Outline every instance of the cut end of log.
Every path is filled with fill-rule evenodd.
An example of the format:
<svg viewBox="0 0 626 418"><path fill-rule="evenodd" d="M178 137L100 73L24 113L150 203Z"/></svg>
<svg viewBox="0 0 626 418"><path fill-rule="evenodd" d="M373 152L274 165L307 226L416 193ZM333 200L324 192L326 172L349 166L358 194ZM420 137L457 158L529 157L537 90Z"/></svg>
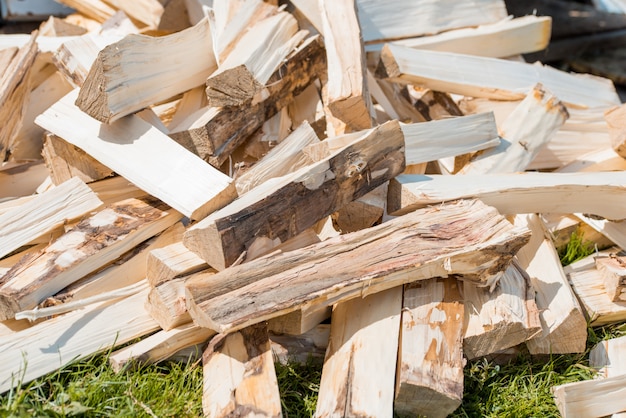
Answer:
<svg viewBox="0 0 626 418"><path fill-rule="evenodd" d="M235 261L227 258L225 251L222 245L222 239L215 223L212 223L207 226L200 229L192 227L187 230L183 236L183 245L196 254L208 264L215 269L219 271L223 270Z"/></svg>
<svg viewBox="0 0 626 418"><path fill-rule="evenodd" d="M407 384L401 384L399 391L403 396L397 397L394 402L394 412L400 417L415 417L416 413L421 416L445 418L456 410L460 406L462 399L447 396L429 387L417 387ZM419 411L415 410L414 405L420 405ZM462 394L462 381L460 384ZM454 390L458 393L458 388Z"/></svg>
<svg viewBox="0 0 626 418"><path fill-rule="evenodd" d="M83 85L80 89L75 105L90 116L99 121L105 123L110 123L117 119L109 110L107 95L104 91L106 84L103 68L104 64L100 58L104 51L101 51L93 64ZM93 92L99 93L94 96Z"/></svg>
<svg viewBox="0 0 626 418"><path fill-rule="evenodd" d="M21 310L15 298L11 296L0 294L0 321L3 321L15 318L16 313L20 312Z"/></svg>
<svg viewBox="0 0 626 418"><path fill-rule="evenodd" d="M329 103L328 107L333 116L345 123L352 131L358 131L371 128L373 125L371 116L367 104L362 96L352 96L354 97L343 98L332 101Z"/></svg>
<svg viewBox="0 0 626 418"><path fill-rule="evenodd" d="M206 93L209 106L216 107L241 106L251 101L252 99L264 86L259 83L245 65L241 65L236 67L215 76L208 78L206 82Z"/></svg>

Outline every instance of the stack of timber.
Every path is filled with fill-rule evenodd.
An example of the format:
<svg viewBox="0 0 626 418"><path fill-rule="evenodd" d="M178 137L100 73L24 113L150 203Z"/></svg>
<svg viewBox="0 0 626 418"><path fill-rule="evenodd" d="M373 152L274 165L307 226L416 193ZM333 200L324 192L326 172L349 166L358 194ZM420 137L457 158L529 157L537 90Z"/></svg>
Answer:
<svg viewBox="0 0 626 418"><path fill-rule="evenodd" d="M60 1L78 12L63 19L51 18L31 34L0 36L0 392L6 392L93 353L110 350L109 362L114 369L196 355L205 375L202 408L206 416L282 416L274 362L315 357L323 363L316 416L448 416L463 401L465 362L519 349L534 355L584 353L588 326L626 322L626 114L611 80L524 61L520 54L555 54L572 43L566 37L592 30L597 19L605 18L613 37L626 30L626 18L577 6L574 11L588 11L587 29L565 27L563 0L544 0L537 17L512 2L439 0L295 0L282 2L255 0ZM554 388L556 404L565 417L624 412L623 377L615 340L598 347L591 355L605 379ZM572 228L588 228L603 244L596 254L563 269L557 253Z"/></svg>

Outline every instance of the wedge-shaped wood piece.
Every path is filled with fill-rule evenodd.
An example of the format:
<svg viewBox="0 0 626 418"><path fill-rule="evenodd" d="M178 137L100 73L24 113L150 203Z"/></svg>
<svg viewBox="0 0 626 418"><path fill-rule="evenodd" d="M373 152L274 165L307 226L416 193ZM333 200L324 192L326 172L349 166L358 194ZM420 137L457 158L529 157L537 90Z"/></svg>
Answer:
<svg viewBox="0 0 626 418"><path fill-rule="evenodd" d="M357 5L354 0L320 0L319 3L328 64L327 99L327 105L331 114L346 124L351 131L356 131L371 128L373 124L373 107L367 84L365 56L361 39L361 31L356 9Z"/></svg>
<svg viewBox="0 0 626 418"><path fill-rule="evenodd" d="M605 173L534 173L449 176L445 175L400 175L390 182L388 209L390 214L399 215L423 206L463 198L475 197L497 208L502 214L536 213L589 213L615 220L626 219L626 211L623 206L626 202L626 172L607 172ZM550 200L544 197L550 193Z"/></svg>
<svg viewBox="0 0 626 418"><path fill-rule="evenodd" d="M626 301L626 256L622 253L611 253L608 257L596 258L596 265L603 275L604 283L607 294L612 301Z"/></svg>
<svg viewBox="0 0 626 418"><path fill-rule="evenodd" d="M99 121L109 123L163 100L202 84L217 67L213 53L209 21L207 19L190 28L171 35L155 38L143 35L129 35L120 41L106 47L101 51L93 64L76 100L78 107ZM188 60L189 51L200 51L195 59Z"/></svg>
<svg viewBox="0 0 626 418"><path fill-rule="evenodd" d="M582 417L603 417L626 410L626 374L622 374L611 378L590 380L579 382L569 383L553 387L552 390L555 401L560 413L563 418Z"/></svg>
<svg viewBox="0 0 626 418"><path fill-rule="evenodd" d="M217 270L222 270L235 262L254 246L267 242L277 245L298 234L353 200L362 196L400 173L404 170L404 139L398 122L389 122L375 129L356 142L338 151L322 161L266 183L246 194L239 199L189 228L183 239L184 244Z"/></svg>
<svg viewBox="0 0 626 418"><path fill-rule="evenodd" d="M346 302L340 303L332 310L330 338L323 367L315 417L353 416L393 417L393 407L394 385L402 303L402 286L362 298L358 297Z"/></svg>
<svg viewBox="0 0 626 418"><path fill-rule="evenodd" d="M499 173L525 171L540 149L551 139L569 117L566 107L556 97L540 85L536 85L499 127L501 142L498 146L485 151L471 160L458 174L476 174Z"/></svg>
<svg viewBox="0 0 626 418"><path fill-rule="evenodd" d="M557 252L546 226L536 214L530 215L518 215L515 219L515 224L532 229L531 241L518 252L517 257L520 264L530 276L532 285L536 293L535 299L539 310L543 332L526 343L531 354L555 354L578 353L585 351L587 336L587 324L581 308L569 284L564 272Z"/></svg>
<svg viewBox="0 0 626 418"><path fill-rule="evenodd" d="M528 275L514 262L507 269L493 290L485 287L479 287L467 281L463 281L463 292L465 311L465 325L463 345L463 350L468 359L473 359L491 354L520 344L541 332L541 326L538 310L534 300L534 293Z"/></svg>
<svg viewBox="0 0 626 418"><path fill-rule="evenodd" d="M195 112L173 129L170 136L185 147L217 167L221 166L232 152L263 124L267 119L292 102L294 98L316 79L325 72L326 58L323 43L318 35L306 40L269 79L265 88L261 90L249 106L237 106L225 108L206 107Z"/></svg>
<svg viewBox="0 0 626 418"><path fill-rule="evenodd" d="M545 66L454 53L420 50L392 44L386 44L381 51L381 59L376 75L381 78L387 78L393 81L415 84L435 90L475 97L482 97L500 100L520 100L538 83L542 84L564 103L580 107L600 107L612 106L620 103L614 87L610 80L597 77L574 75Z"/></svg>
<svg viewBox="0 0 626 418"><path fill-rule="evenodd" d="M231 106L241 106L249 103L257 93L261 91L273 73L281 64L284 59L304 37L305 33L301 33L295 36L298 28L295 18L287 12L281 12L261 20L246 30L224 61L220 63L219 69L212 74L206 80L206 93L209 105L214 107Z"/></svg>
<svg viewBox="0 0 626 418"><path fill-rule="evenodd" d="M142 301L146 298L147 288L134 295L120 300L91 305L85 308L38 323L25 330L3 338L0 347L2 358L0 365L0 392L5 392L16 386L18 382L25 383L51 372L73 361L107 349L116 344L121 344L156 331L159 325L142 308Z"/></svg>
<svg viewBox="0 0 626 418"><path fill-rule="evenodd" d="M151 250L147 259L147 268L146 277L152 288L178 277L191 274L209 268L206 262L184 246L182 240L158 249Z"/></svg>
<svg viewBox="0 0 626 418"><path fill-rule="evenodd" d="M199 219L229 202L237 195L231 179L176 143L156 128L134 115L109 125L101 123L86 114L73 104L78 91L74 90L37 118L36 123L72 144L80 148L100 162L150 194L160 199L186 216Z"/></svg>
<svg viewBox="0 0 626 418"><path fill-rule="evenodd" d="M226 335L221 334L214 337L209 344L203 355L203 367L204 381L202 402L204 415L210 417L245 416L251 415L269 417L281 417L281 403L270 343L266 326L261 324L249 327L238 332Z"/></svg>
<svg viewBox="0 0 626 418"><path fill-rule="evenodd" d="M501 21L476 27L452 30L440 34L396 41L393 43L419 49L442 51L497 58L502 58L542 50L547 47L550 40L552 19L548 16L541 16L529 15L514 19L505 19Z"/></svg>
<svg viewBox="0 0 626 418"><path fill-rule="evenodd" d="M119 372L133 365L142 365L158 363L174 356L180 351L207 342L211 337L215 335L214 331L204 328L200 328L190 322L168 331L161 330L145 338L138 342L111 353L108 359L109 363L115 372Z"/></svg>
<svg viewBox="0 0 626 418"><path fill-rule="evenodd" d="M420 415L445 418L460 405L463 394L463 372L464 362L462 348L464 317L464 306L458 286L463 285L453 278L424 280L404 287L401 329L394 408L397 415L404 416L413 416Z"/></svg>
<svg viewBox="0 0 626 418"><path fill-rule="evenodd" d="M605 112L605 119L609 129L609 133L613 149L622 157L626 158L626 124L623 122L626 117L626 104L618 107L613 107Z"/></svg>
<svg viewBox="0 0 626 418"><path fill-rule="evenodd" d="M36 238L51 231L66 221L75 219L101 206L102 202L90 188L78 178L72 178L64 183L35 197L35 198L0 215L0 258L22 246L27 244Z"/></svg>
<svg viewBox="0 0 626 418"><path fill-rule="evenodd" d="M130 199L118 203L104 209L78 223L75 227L53 242L40 253L30 255L25 257L0 279L0 318L5 319L13 317L16 312L34 307L45 298L54 294L82 277L114 260L138 244L166 229L181 218L180 214L157 201L143 201L135 199Z"/></svg>
<svg viewBox="0 0 626 418"><path fill-rule="evenodd" d="M209 279L191 280L186 283L188 307L194 321L200 325L220 331L240 328L297 310L300 306L320 302L328 306L357 296L376 292L417 280L452 274L464 274L466 279L487 285L497 280L517 249L527 241L529 231L514 227L493 209L477 201L460 201L455 203L424 209L365 230L339 236L299 250L282 253L274 253L253 261L220 272Z"/></svg>

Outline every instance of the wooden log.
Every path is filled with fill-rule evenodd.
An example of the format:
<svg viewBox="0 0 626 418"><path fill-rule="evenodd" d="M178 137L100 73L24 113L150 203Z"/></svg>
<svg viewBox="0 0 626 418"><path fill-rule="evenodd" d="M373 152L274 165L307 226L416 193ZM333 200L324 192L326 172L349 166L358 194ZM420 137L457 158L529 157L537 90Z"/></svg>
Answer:
<svg viewBox="0 0 626 418"><path fill-rule="evenodd" d="M479 287L474 283L463 281L463 292L465 311L465 326L463 344L463 350L466 357L470 360L488 355L520 344L541 332L541 326L538 310L534 300L534 293L528 275L514 262L508 268L493 290L485 287Z"/></svg>
<svg viewBox="0 0 626 418"><path fill-rule="evenodd" d="M6 392L20 383L24 384L59 368L71 362L101 351L118 344L122 344L157 330L158 326L144 310L141 303L147 293L147 289L116 302L106 302L90 306L40 323L2 339L0 346L3 360L0 364L0 392Z"/></svg>
<svg viewBox="0 0 626 418"><path fill-rule="evenodd" d="M626 364L624 360L623 351L625 349L626 337L619 337L601 341L592 348L589 353L589 365L598 370L598 374L602 377L612 377L626 374Z"/></svg>
<svg viewBox="0 0 626 418"><path fill-rule="evenodd" d="M626 219L626 212L621 208L626 195L622 191L626 173L616 172L600 173L533 173L450 176L442 175L401 175L390 181L388 208L389 214L400 215L420 207L461 198L476 197L497 208L501 213L508 214L531 213L589 213L615 220ZM545 199L546 193L550 193L551 199Z"/></svg>
<svg viewBox="0 0 626 418"><path fill-rule="evenodd" d="M206 80L206 93L209 105L213 107L240 106L249 104L253 99L264 87L274 72L303 38L304 33L296 33L298 29L296 19L287 12L280 12L274 15L261 20L251 27L243 34L234 47L220 64L218 70L211 74Z"/></svg>
<svg viewBox="0 0 626 418"><path fill-rule="evenodd" d="M203 260L194 253L186 248L181 241L178 241L159 249L151 250L147 258L146 277L148 282L152 287L156 287L175 278L205 270L210 267Z"/></svg>
<svg viewBox="0 0 626 418"><path fill-rule="evenodd" d="M213 55L209 21L205 20L186 30L165 37L154 38L143 35L129 35L120 41L106 47L101 51L93 64L76 100L77 107L101 122L109 123L163 100L202 84L215 69L217 65ZM188 51L204 51L191 66L187 57Z"/></svg>
<svg viewBox="0 0 626 418"><path fill-rule="evenodd" d="M161 1L155 0L142 0L131 2L127 2L120 0L102 0L116 10L122 10L129 18L138 23L140 27L146 27L149 29L156 29L159 25L162 16L164 12L164 8Z"/></svg>
<svg viewBox="0 0 626 418"><path fill-rule="evenodd" d="M611 80L596 77L575 75L563 72L550 67L490 58L445 52L420 50L387 43L381 52L381 59L376 76L398 82L409 83L439 91L475 97L481 97L502 100L518 100L523 98L537 83L541 83L557 97L568 105L585 108L613 106L620 103Z"/></svg>
<svg viewBox="0 0 626 418"><path fill-rule="evenodd" d="M462 346L464 315L463 303L456 278L426 280L410 285L405 285L404 292L396 384L394 410L399 416L414 416L418 414L433 417L446 417L460 406L463 394L463 370L464 364Z"/></svg>
<svg viewBox="0 0 626 418"><path fill-rule="evenodd" d="M625 158L626 158L626 126L623 121L626 114L626 106L622 105L623 106L610 108L605 113L605 118L609 131L612 146L616 153Z"/></svg>
<svg viewBox="0 0 626 418"><path fill-rule="evenodd" d="M108 356L108 361L115 372L119 372L133 365L142 365L158 363L170 358L183 349L207 342L215 333L214 331L198 327L190 322L168 331L162 330L136 343L115 351Z"/></svg>
<svg viewBox="0 0 626 418"><path fill-rule="evenodd" d="M253 247L263 242L279 244L303 231L349 202L364 195L404 170L403 135L397 122L390 122L372 131L357 142L337 152L316 164L310 165L288 175L263 184L223 209L215 212L203 220L190 227L184 237L183 243L217 270L222 270L232 264Z"/></svg>
<svg viewBox="0 0 626 418"><path fill-rule="evenodd" d="M317 362L322 365L328 345L330 333L330 324L320 324L302 335L281 335L269 330L269 335L272 346L272 351L277 361L285 365L295 362L302 364L306 364L311 361Z"/></svg>
<svg viewBox="0 0 626 418"><path fill-rule="evenodd" d="M39 26L39 36L46 36L56 37L65 36L79 36L85 34L88 30L85 28L66 21L60 18L51 15L48 19Z"/></svg>
<svg viewBox="0 0 626 418"><path fill-rule="evenodd" d="M309 331L331 317L331 308L327 306L310 306L285 315L270 319L268 322L268 330L274 333L292 335L302 335Z"/></svg>
<svg viewBox="0 0 626 418"><path fill-rule="evenodd" d="M581 308L568 282L552 240L546 226L536 214L530 215L518 215L515 219L515 223L531 229L532 233L530 242L518 252L517 258L521 265L530 276L532 286L536 292L535 298L540 315L543 332L538 336L529 340L526 344L531 354L553 354L580 353L585 350L587 337L587 324Z"/></svg>
<svg viewBox="0 0 626 418"><path fill-rule="evenodd" d="M0 258L8 254L38 237L46 234L65 222L75 219L102 206L102 201L80 179L74 178L40 195L26 203L4 213L0 217L0 234L3 238L0 242Z"/></svg>
<svg viewBox="0 0 626 418"><path fill-rule="evenodd" d="M397 287L363 298L357 298L338 304L333 310L329 343L323 367L315 417L335 416L362 416L393 417L394 385L402 303L402 287ZM379 337L384 334L384 338Z"/></svg>
<svg viewBox="0 0 626 418"><path fill-rule="evenodd" d="M557 406L562 417L566 418L583 416L588 417L602 417L626 410L626 374L624 374L604 379L591 380L569 383L552 387L552 392Z"/></svg>
<svg viewBox="0 0 626 418"><path fill-rule="evenodd" d="M185 147L217 167L221 166L228 158L228 156L265 122L270 117L293 101L295 96L299 94L318 77L325 72L325 55L323 43L317 35L306 40L269 79L265 88L259 92L259 101L255 100L250 106L222 108L206 107L192 114L169 135ZM233 123L232 120L245 121L245 124Z"/></svg>
<svg viewBox="0 0 626 418"><path fill-rule="evenodd" d="M118 176L108 178L90 183L89 186L98 196L102 200L105 205L110 205L122 200L131 198L142 199L148 197L149 194L135 186L123 177Z"/></svg>
<svg viewBox="0 0 626 418"><path fill-rule="evenodd" d="M596 267L602 274L603 279L606 292L612 302L626 301L626 279L626 267L624 253L613 253L609 254L609 257L596 257Z"/></svg>
<svg viewBox="0 0 626 418"><path fill-rule="evenodd" d="M611 171L626 171L626 159L620 156L612 149L607 148L592 152L581 156L560 168L557 171L561 173L572 172L588 172Z"/></svg>
<svg viewBox="0 0 626 418"><path fill-rule="evenodd" d="M61 0L60 2L76 10L82 14L100 23L102 23L112 17L115 12L114 8L108 5L103 0L88 0L84 1L72 0Z"/></svg>
<svg viewBox="0 0 626 418"><path fill-rule="evenodd" d="M426 121L424 117L413 107L405 93L405 90L396 83L393 83L386 80L376 79L369 70L368 84L370 89L370 93L374 98L383 108L390 118L398 120L405 123L416 123Z"/></svg>
<svg viewBox="0 0 626 418"><path fill-rule="evenodd" d="M366 230L340 236L296 251L274 254L220 272L208 280L191 280L186 283L188 308L196 324L221 331L238 329L254 323L292 312L301 306L318 302L327 306L361 295L373 293L421 279L452 274L464 274L468 280L489 285L500 277L503 269L517 249L526 242L528 231L513 227L492 209L476 201L460 201L454 204L424 209L407 216L397 218ZM228 305L235 300L240 309L228 311ZM389 258L388 247L394 249L393 262ZM248 297L256 302L247 304Z"/></svg>
<svg viewBox="0 0 626 418"><path fill-rule="evenodd" d="M170 280L152 288L149 293L145 303L145 309L157 322L161 328L167 331L192 321L186 306L184 277ZM215 274L211 272L209 274Z"/></svg>
<svg viewBox="0 0 626 418"><path fill-rule="evenodd" d="M196 219L201 218L232 200L236 193L232 180L177 144L156 128L136 116L130 116L110 125L100 123L83 112L73 104L77 91L75 90L35 119L37 124L83 150L97 160L150 194L160 199L186 216Z"/></svg>
<svg viewBox="0 0 626 418"><path fill-rule="evenodd" d="M385 211L388 183L385 183L372 191L357 199L343 206L336 212L331 215L335 228L342 233L346 233L353 232L373 226L381 221Z"/></svg>
<svg viewBox="0 0 626 418"><path fill-rule="evenodd" d="M216 417L257 415L269 417L281 417L281 403L268 334L266 328L262 323L228 335L221 334L213 337L203 355L203 371L204 375L203 400L203 411L205 416Z"/></svg>
<svg viewBox="0 0 626 418"><path fill-rule="evenodd" d="M501 141L499 145L481 153L470 161L458 174L511 173L525 170L538 152L554 135L569 116L566 108L555 96L538 84L531 91L520 103L505 121L499 127Z"/></svg>
<svg viewBox="0 0 626 418"><path fill-rule="evenodd" d="M409 86L406 90L414 106L423 117L427 121L443 119L452 116L465 116L456 103L449 94L443 92L439 92L428 89L419 89Z"/></svg>
<svg viewBox="0 0 626 418"><path fill-rule="evenodd" d="M131 248L162 231L180 219L181 215L174 210L170 210L154 201L145 202L134 199L120 202L104 209L92 216L80 222L72 229L49 245L42 253L32 255L24 258L0 279L0 297L2 301L0 313L2 319L12 318L16 312L35 307L38 303L89 273L116 259Z"/></svg>
<svg viewBox="0 0 626 418"><path fill-rule="evenodd" d="M328 73L326 104L332 116L346 124L349 130L356 131L371 128L373 124L373 108L367 85L367 79L364 52L361 40L361 30L354 0L320 0L319 4L327 57Z"/></svg>

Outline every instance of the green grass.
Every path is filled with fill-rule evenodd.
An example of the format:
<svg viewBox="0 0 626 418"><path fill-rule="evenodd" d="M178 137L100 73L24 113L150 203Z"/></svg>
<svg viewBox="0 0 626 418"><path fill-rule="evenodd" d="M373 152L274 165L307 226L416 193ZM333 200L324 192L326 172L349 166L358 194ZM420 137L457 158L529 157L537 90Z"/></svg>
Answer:
<svg viewBox="0 0 626 418"><path fill-rule="evenodd" d="M0 396L0 417L130 417L201 417L202 371L198 362L185 365L174 363L139 367L116 374L108 365L105 353L71 365ZM451 416L456 417L559 417L558 412L551 395L550 388L555 385L593 378L593 370L588 368L588 351L579 355L560 355L536 357L523 353L505 366L483 360L469 362L465 368L465 390L462 406ZM313 362L305 364L276 365L284 415L288 418L313 416L321 374L321 364ZM561 256L562 263L568 264L593 252L593 245L585 242L580 234L575 233ZM615 325L596 329L589 329L588 350L601 340L626 335L626 325Z"/></svg>

